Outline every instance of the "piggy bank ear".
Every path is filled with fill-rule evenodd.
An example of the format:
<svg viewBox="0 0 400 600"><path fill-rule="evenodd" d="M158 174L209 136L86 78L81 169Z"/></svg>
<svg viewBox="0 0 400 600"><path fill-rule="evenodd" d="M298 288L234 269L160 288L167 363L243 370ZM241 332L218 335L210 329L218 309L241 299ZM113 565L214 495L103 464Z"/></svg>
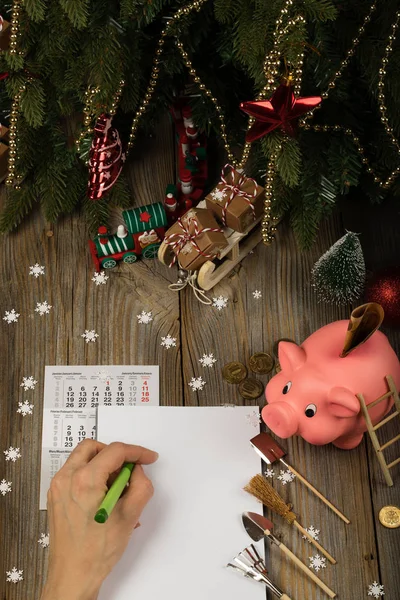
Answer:
<svg viewBox="0 0 400 600"><path fill-rule="evenodd" d="M278 344L278 352L279 362L282 370L289 370L293 371L301 367L305 363L306 359L306 353L304 349L296 344L292 342L283 341Z"/></svg>
<svg viewBox="0 0 400 600"><path fill-rule="evenodd" d="M357 398L349 389L342 387L335 387L330 390L328 397L328 409L331 415L337 417L347 418L356 416L360 411L360 405Z"/></svg>

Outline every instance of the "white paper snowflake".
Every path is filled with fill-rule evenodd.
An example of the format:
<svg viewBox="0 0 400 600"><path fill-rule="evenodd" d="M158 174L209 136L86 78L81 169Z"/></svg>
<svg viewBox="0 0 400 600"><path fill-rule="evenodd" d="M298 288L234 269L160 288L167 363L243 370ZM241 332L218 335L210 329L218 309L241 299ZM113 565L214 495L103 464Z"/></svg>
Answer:
<svg viewBox="0 0 400 600"><path fill-rule="evenodd" d="M45 302L38 302L36 305L35 312L37 312L42 316L45 314L49 314L50 310L52 307L52 305L49 305L47 301L43 301Z"/></svg>
<svg viewBox="0 0 400 600"><path fill-rule="evenodd" d="M5 315L3 318L3 320L7 321L8 324L10 324L14 322L17 322L20 315L19 313L16 313L15 309L10 310L12 311L5 311Z"/></svg>
<svg viewBox="0 0 400 600"><path fill-rule="evenodd" d="M109 276L104 272L106 271L103 271L99 272L94 272L94 276L93 276L92 280L97 286L106 284L106 282L109 278Z"/></svg>
<svg viewBox="0 0 400 600"><path fill-rule="evenodd" d="M147 324L151 322L153 320L152 313L151 311L147 312L143 310L139 315L137 315L138 322L141 324Z"/></svg>
<svg viewBox="0 0 400 600"><path fill-rule="evenodd" d="M246 420L248 424L252 425L254 427L258 428L260 423L261 423L261 419L259 411L255 410L250 414L246 414Z"/></svg>
<svg viewBox="0 0 400 600"><path fill-rule="evenodd" d="M223 200L227 195L226 191L222 189L216 189L212 192L211 193L211 197L218 202Z"/></svg>
<svg viewBox="0 0 400 600"><path fill-rule="evenodd" d="M83 337L85 339L86 343L92 342L96 342L96 340L99 336L99 334L97 334L95 330L85 330L85 332L80 336Z"/></svg>
<svg viewBox="0 0 400 600"><path fill-rule="evenodd" d="M33 275L36 279L37 278L41 275L44 275L45 273L45 267L43 266L41 266L37 263L35 263L35 265L29 267L29 275Z"/></svg>
<svg viewBox="0 0 400 600"><path fill-rule="evenodd" d="M295 475L289 470L286 471L280 470L280 474L278 477L279 480L283 482L281 483L284 485L291 482L295 479Z"/></svg>
<svg viewBox="0 0 400 600"><path fill-rule="evenodd" d="M255 290L252 294L255 299L259 299L263 296L262 295L261 291L257 290Z"/></svg>
<svg viewBox="0 0 400 600"><path fill-rule="evenodd" d="M0 482L0 494L2 494L4 496L8 493L12 491L12 482L9 482L4 479L3 478Z"/></svg>
<svg viewBox="0 0 400 600"><path fill-rule="evenodd" d="M28 376L30 377L23 377L23 380L21 384L20 383L20 387L23 387L25 391L32 389L33 390L38 382L35 380L34 380L33 376Z"/></svg>
<svg viewBox="0 0 400 600"><path fill-rule="evenodd" d="M210 354L203 354L202 358L199 359L199 361L204 367L208 367L212 368L216 361L212 353Z"/></svg>
<svg viewBox="0 0 400 600"><path fill-rule="evenodd" d="M207 382L203 380L201 376L196 378L194 377L192 377L190 382L188 384L192 389L194 391L202 390L206 383Z"/></svg>
<svg viewBox="0 0 400 600"><path fill-rule="evenodd" d="M107 381L111 379L112 378L109 372L105 371L101 371L97 372L97 374L98 378L102 381Z"/></svg>
<svg viewBox="0 0 400 600"><path fill-rule="evenodd" d="M312 568L316 571L318 572L321 568L326 568L326 558L322 557L318 554L314 556L309 557L310 564L310 568Z"/></svg>
<svg viewBox="0 0 400 600"><path fill-rule="evenodd" d="M267 468L264 472L264 476L268 478L272 478L274 477L274 473L273 469Z"/></svg>
<svg viewBox="0 0 400 600"><path fill-rule="evenodd" d="M32 414L34 406L27 401L22 402L18 402L18 406L17 413L21 413L23 417L29 414Z"/></svg>
<svg viewBox="0 0 400 600"><path fill-rule="evenodd" d="M17 583L23 580L23 570L19 570L15 567L13 567L11 571L6 571L7 578L7 582Z"/></svg>
<svg viewBox="0 0 400 600"><path fill-rule="evenodd" d="M384 586L375 581L373 583L369 585L368 592L368 596L373 596L374 598L378 598L385 595L384 588Z"/></svg>
<svg viewBox="0 0 400 600"><path fill-rule="evenodd" d="M38 542L42 548L45 548L49 546L49 533L41 533L40 536L40 540L39 538Z"/></svg>
<svg viewBox="0 0 400 600"><path fill-rule="evenodd" d="M21 458L20 449L21 448L13 448L11 445L8 449L3 451L5 455L5 460L8 461L16 462L17 458Z"/></svg>
<svg viewBox="0 0 400 600"><path fill-rule="evenodd" d="M173 337L168 334L167 336L161 338L161 346L163 346L168 349L176 346L176 338Z"/></svg>
<svg viewBox="0 0 400 600"><path fill-rule="evenodd" d="M320 530L315 528L314 526L309 526L311 527L306 528L306 530L309 534L314 540L319 540L319 538ZM308 536L302 535L303 539L307 540L311 545L312 542L306 537Z"/></svg>
<svg viewBox="0 0 400 600"><path fill-rule="evenodd" d="M220 311L225 308L226 308L228 302L228 298L224 297L221 295L213 299L212 305L218 309Z"/></svg>

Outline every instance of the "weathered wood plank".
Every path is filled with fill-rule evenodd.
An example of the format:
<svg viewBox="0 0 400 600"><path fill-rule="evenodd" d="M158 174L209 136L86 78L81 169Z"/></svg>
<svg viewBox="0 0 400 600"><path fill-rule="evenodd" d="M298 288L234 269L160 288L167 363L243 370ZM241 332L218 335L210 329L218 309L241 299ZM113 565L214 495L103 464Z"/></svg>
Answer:
<svg viewBox="0 0 400 600"><path fill-rule="evenodd" d="M389 198L379 206L365 206L364 198L354 199L350 206L343 206L346 227L350 229L361 233L360 239L362 244L368 272L374 273L381 269L399 264L400 250L400 232L398 227L393 225L398 223L399 213L399 204L397 198ZM398 597L400 587L400 571L398 567L398 560L400 549L400 528L394 529L387 529L380 524L378 517L380 509L386 505L395 505L400 506L400 464L393 467L390 472L394 483L393 487L388 487L385 481L370 439L366 433L366 440L368 451L368 476L371 487L372 511L375 520L377 541L378 545L374 560L379 562L379 574L374 578L385 586L385 597ZM391 439L400 433L400 417L393 420L377 432L381 444ZM398 356L400 356L400 339L399 330L383 326L382 331L387 335ZM396 442L383 453L388 463L400 456L400 443Z"/></svg>
<svg viewBox="0 0 400 600"><path fill-rule="evenodd" d="M0 565L0 597L9 600L39 599L46 569L46 552L37 543L41 533L46 531L46 513L38 510L44 366L55 364L160 364L161 400L166 404L182 403L179 315L179 298L167 288L171 275L158 261L141 261L132 266L124 265L109 273L110 279L105 286L96 286L91 280L94 271L87 247L86 228L79 216L65 218L53 228L54 236L47 237L43 221L36 214L14 234L1 238L2 269L0 275L0 313L15 308L21 315L18 323L8 325L1 319L0 385L3 392L0 407L0 436L1 444L0 477L12 481L13 491L4 497L0 496L0 536L1 542ZM134 160L131 169L135 206L163 200L166 183L172 179L174 170L172 129L167 122L159 130L157 140L152 140L152 149ZM5 582L5 572L14 566L24 570L24 581L16 585ZM17 400L30 399L34 405L33 415L24 417L16 413ZM3 450L11 445L21 448L22 459L15 463L4 461ZM23 392L20 384L22 377L32 375L40 382L34 391ZM46 266L46 275L38 279L28 276L29 266L36 262ZM169 351L160 346L160 337L169 334L177 338L177 347ZM45 300L53 306L49 315L39 316L34 310L36 302ZM96 344L86 344L81 335L85 329L94 329L100 334ZM136 317L142 310L153 311L153 321L148 325L139 325Z"/></svg>
<svg viewBox="0 0 400 600"><path fill-rule="evenodd" d="M311 252L300 252L286 223L280 226L275 243L268 248L260 244L252 255L247 257L236 272L213 289L209 296L223 295L229 298L228 307L219 312L214 308L200 305L190 292L184 292L182 303L182 344L185 404L199 404L244 403L235 387L223 381L220 370L225 363L232 360L242 360L246 365L251 354L258 351L272 352L274 342L281 337L288 337L300 343L316 329L332 321L349 316L351 309L317 303L315 294L310 285L310 270L316 260L343 232L339 219L333 219L328 223L323 225L317 242ZM344 452L330 446L316 447L297 438L283 441L288 450L290 462L350 518L353 524L347 526L303 485L296 481L284 487L276 478L280 470L276 464L274 485L285 500L292 502L302 524L306 527L312 525L321 530L320 542L338 559L338 565L322 569L321 577L343 598L361 598L371 577L379 575L376 564L371 564L370 555L376 555L372 509L366 510L370 497L365 445L352 452ZM282 556L277 548L267 548L270 558L271 577L295 598L318 600L325 597L324 593ZM317 552L279 517L269 515L283 541L308 564L308 557ZM213 369L205 369L197 362L203 352L214 352L218 361ZM203 391L193 393L187 385L191 377L200 374L208 381ZM262 291L262 299L256 300L252 295L256 289ZM364 498L364 510L360 508L357 498ZM261 397L258 402L261 407L265 402Z"/></svg>
<svg viewBox="0 0 400 600"><path fill-rule="evenodd" d="M155 261L140 261L132 266L122 265L111 273L107 285L96 287L91 280L93 270L87 250L85 227L78 215L56 224L53 237L46 237L46 226L37 215L20 228L17 234L0 239L3 266L0 276L0 316L13 307L22 314L18 323L10 326L1 320L0 384L4 394L0 403L0 453L10 445L21 447L22 459L15 464L0 460L0 477L13 482L13 493L0 498L0 597L6 600L38 599L46 566L46 552L36 544L41 532L46 531L46 514L38 512L38 501L44 364L160 364L161 400L162 404L209 405L245 403L235 387L223 381L220 369L229 360L247 360L256 351L272 352L274 341L284 336L300 342L319 327L331 321L348 317L350 309L317 303L308 278L313 262L344 232L337 217L322 226L316 245L310 252L300 252L285 222L280 227L275 244L268 248L260 244L234 272L209 293L210 297L222 295L229 299L227 308L221 311L199 304L189 288L179 294L168 290L168 284L176 279L176 269L169 269ZM395 487L387 489L368 439L352 452L312 446L299 439L285 441L289 461L352 520L347 526L298 481L284 487L275 477L275 486L286 500L292 502L302 524L321 528L320 541L339 561L318 573L343 599L366 597L368 584L377 579L385 584L388 599L400 586L397 558L400 547L399 530L385 531L376 518L381 505L398 502L398 468L393 469ZM174 170L174 143L170 123L164 123L154 138L141 145L132 162L130 175L135 206L162 200L166 184L172 179ZM275 549L268 549L271 577L295 599L320 600L326 596ZM380 220L386 210L372 217L374 236L367 233L366 263L376 254L384 262L399 245L392 226ZM278 517L273 517L277 535L305 562L316 552ZM17 585L6 584L4 573L14 566L24 569L25 581ZM17 400L33 398L34 414L25 418L16 414ZM46 276L37 280L28 276L28 266L36 262L46 265ZM33 392L23 392L19 384L26 375L33 375L40 382ZM193 392L187 385L191 377L201 375L208 382L202 392ZM36 302L45 300L54 306L49 316L40 317L34 310ZM213 352L218 361L212 369L203 368L197 360L205 353ZM95 344L86 344L80 336L84 330L93 328L101 335ZM167 350L160 346L160 337L169 334L177 338L177 347ZM138 325L136 315L143 310L154 312L150 325ZM392 331L390 337L399 351L399 336ZM357 222L347 223L346 227L360 232ZM263 293L259 301L252 297L256 288ZM262 397L254 405L263 406ZM365 210L359 213L366 222Z"/></svg>

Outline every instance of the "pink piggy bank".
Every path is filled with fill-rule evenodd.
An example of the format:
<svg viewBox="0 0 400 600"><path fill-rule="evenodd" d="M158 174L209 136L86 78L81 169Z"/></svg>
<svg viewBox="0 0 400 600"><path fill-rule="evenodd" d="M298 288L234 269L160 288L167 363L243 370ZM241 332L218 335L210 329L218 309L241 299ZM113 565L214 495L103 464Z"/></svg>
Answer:
<svg viewBox="0 0 400 600"><path fill-rule="evenodd" d="M321 445L332 442L336 446L343 449L352 449L360 443L367 428L356 393L362 393L367 405L389 391L385 375L391 375L398 390L400 386L400 366L399 361L386 336L377 330L369 334L361 345L357 345L346 357L340 358L345 338L351 328L348 321L343 320L332 323L318 330L305 340L301 346L288 342L280 342L278 352L281 371L270 380L265 391L267 404L262 411L262 417L267 426L278 436L282 438L298 435L312 444ZM389 411L393 404L393 398L387 398L368 411L374 425Z"/></svg>

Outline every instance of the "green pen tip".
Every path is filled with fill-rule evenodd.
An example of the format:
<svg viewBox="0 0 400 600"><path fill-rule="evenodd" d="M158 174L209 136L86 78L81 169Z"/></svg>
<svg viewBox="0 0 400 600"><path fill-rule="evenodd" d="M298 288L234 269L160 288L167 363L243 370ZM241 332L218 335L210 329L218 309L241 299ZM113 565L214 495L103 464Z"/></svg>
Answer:
<svg viewBox="0 0 400 600"><path fill-rule="evenodd" d="M102 508L98 510L94 518L95 521L99 523L104 523L106 522L108 518L108 514L106 510L103 508Z"/></svg>

